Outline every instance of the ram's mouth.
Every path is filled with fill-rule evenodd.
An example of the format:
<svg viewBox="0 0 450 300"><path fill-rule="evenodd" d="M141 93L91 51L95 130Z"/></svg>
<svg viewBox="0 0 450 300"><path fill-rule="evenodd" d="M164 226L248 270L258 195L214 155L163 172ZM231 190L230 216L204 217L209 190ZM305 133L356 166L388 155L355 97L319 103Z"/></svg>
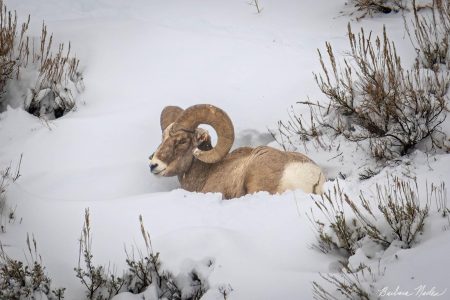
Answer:
<svg viewBox="0 0 450 300"><path fill-rule="evenodd" d="M166 168L162 169L156 169L156 168L152 170L152 168L150 168L150 171L153 175L162 176L166 173L164 173L166 170Z"/></svg>
<svg viewBox="0 0 450 300"><path fill-rule="evenodd" d="M163 176L164 175L164 171L167 169L163 169L161 170L156 170L152 171L152 174L159 176Z"/></svg>

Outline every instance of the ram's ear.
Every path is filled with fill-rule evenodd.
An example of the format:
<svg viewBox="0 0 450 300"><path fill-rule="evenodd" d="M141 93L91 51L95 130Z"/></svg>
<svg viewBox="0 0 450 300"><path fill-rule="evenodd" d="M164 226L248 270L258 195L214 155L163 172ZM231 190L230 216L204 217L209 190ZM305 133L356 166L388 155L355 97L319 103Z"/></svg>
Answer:
<svg viewBox="0 0 450 300"><path fill-rule="evenodd" d="M162 110L161 114L160 119L161 130L164 131L167 127L168 126L177 120L179 116L183 113L183 109L177 106L167 106Z"/></svg>
<svg viewBox="0 0 450 300"><path fill-rule="evenodd" d="M201 128L197 128L195 131L195 138L197 146L197 148L203 151L207 151L212 149L213 148L211 144L211 138L209 132L206 130Z"/></svg>

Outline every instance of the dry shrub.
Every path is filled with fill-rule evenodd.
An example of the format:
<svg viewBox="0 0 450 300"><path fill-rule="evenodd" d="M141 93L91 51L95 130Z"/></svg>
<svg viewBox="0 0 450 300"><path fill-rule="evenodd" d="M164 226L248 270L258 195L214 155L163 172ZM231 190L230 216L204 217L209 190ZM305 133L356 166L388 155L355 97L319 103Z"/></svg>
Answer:
<svg viewBox="0 0 450 300"><path fill-rule="evenodd" d="M0 111L4 110L5 105L6 105L4 97L8 80L18 76L20 65L24 59L25 54L24 37L25 31L27 30L29 21L22 24L22 29L19 38L17 38L17 14L7 10L6 6L3 4L3 0L0 0ZM16 54L16 47L18 43L18 50Z"/></svg>
<svg viewBox="0 0 450 300"><path fill-rule="evenodd" d="M419 60L422 66L434 70L439 70L441 66L445 66L448 70L450 67L450 50L449 46L450 32L450 0L433 0L430 14L419 14L417 5L415 0L413 0L413 4L414 18L411 23L412 30L405 19L405 26L412 44L417 51Z"/></svg>
<svg viewBox="0 0 450 300"><path fill-rule="evenodd" d="M53 45L53 35L48 36L47 27L43 23L37 50L35 46L34 39L27 35L30 19L30 15L25 23L21 24L19 33L16 13L8 11L2 0L0 0L1 13L0 36L1 41L0 56L0 112L4 110L7 104L15 100L11 98L21 96L7 93L9 84L19 82L18 86L27 90L22 93L27 95L24 101L24 108L33 115L50 119L58 118L75 108L75 97L84 89L82 76L79 70L79 60L71 55L71 45L67 47L63 44L59 44L57 53L52 53ZM26 78L34 78L35 82L28 82ZM29 76L21 76L26 72ZM34 86L30 90L28 86Z"/></svg>
<svg viewBox="0 0 450 300"><path fill-rule="evenodd" d="M287 122L279 122L280 136L298 135L304 140L319 140L320 135L342 135L351 142L369 141L371 155L379 160L393 159L408 153L424 140L431 141L431 148L442 147L445 135L439 128L446 118L448 95L447 94L450 82L450 78L443 73L422 69L416 64L412 70L406 70L402 67L400 58L396 51L395 44L389 40L385 28L381 37L372 38L371 32L367 35L362 28L359 34L354 34L349 23L348 32L350 47L349 57L343 60L343 68L339 67L330 42L325 45L331 68L325 62L322 53L318 51L323 74L315 74L316 81L320 89L330 101L325 105L309 101L300 103L308 105L311 116L306 120L301 116L294 116Z"/></svg>
<svg viewBox="0 0 450 300"><path fill-rule="evenodd" d="M51 51L53 36L48 37L47 28L43 23L40 40L40 49L33 55L32 64L39 64L39 74L34 88L30 90L25 101L25 107L27 111L37 116L43 116L52 117L52 113L56 119L67 113L75 107L75 95L84 89L81 72L78 70L79 64L79 60L75 57L71 57L71 47L70 42L66 50L64 44L59 44L58 49L55 55Z"/></svg>
<svg viewBox="0 0 450 300"><path fill-rule="evenodd" d="M324 194L320 199L315 201L318 211L324 216L328 223L328 225L316 219L312 210L310 220L316 229L318 244L315 246L323 252L329 252L337 249L343 250L346 257L353 255L360 246L362 241L366 236L386 249L395 241L399 242L404 248L410 248L417 240L418 235L424 230L425 220L429 213L431 199L435 198L437 202L444 193L444 185L437 186L432 185L429 193L427 186L427 203L423 206L419 200L419 190L416 182L407 181L396 177L389 177L386 185L376 185L376 196L369 198L361 192L359 204L351 199L341 188L338 183L334 188L333 193Z"/></svg>
<svg viewBox="0 0 450 300"><path fill-rule="evenodd" d="M10 183L13 183L18 180L21 175L20 170L22 159L22 155L21 155L15 171L12 170L11 164L3 170L0 170L0 233L6 233L6 224L12 223L16 220L15 207L11 207L7 202L7 189Z"/></svg>
<svg viewBox="0 0 450 300"><path fill-rule="evenodd" d="M363 238L365 234L356 218L352 217L345 213L346 204L350 201L341 188L338 182L334 187L332 192L324 193L320 199L315 199L315 204L322 215L326 218L328 225L314 217L314 209L311 209L311 214L309 218L314 227L315 231L318 233L317 238L317 244L313 247L324 253L332 251L337 251L347 257L353 255L359 247L358 241Z"/></svg>
<svg viewBox="0 0 450 300"><path fill-rule="evenodd" d="M41 258L37 251L37 243L33 235L31 242L27 234L28 256L25 263L21 261L13 259L7 255L0 242L0 299L9 299L13 300L26 299L44 299L55 300L64 298L64 288L53 289L50 278L45 273L45 267L43 266Z"/></svg>
<svg viewBox="0 0 450 300"><path fill-rule="evenodd" d="M348 202L364 229L367 235L374 241L381 244L386 248L390 246L393 241L400 241L404 248L410 248L417 240L417 236L422 233L425 225L425 220L429 213L430 205L429 200L434 194L427 194L427 202L424 206L420 204L418 187L417 182L405 181L397 177L388 178L388 183L383 186L376 184L376 195L378 212L374 213L372 198L368 200L364 194L359 195L363 209L358 208L354 202L350 201ZM389 230L385 230L376 223L380 211ZM373 218L369 220L368 214Z"/></svg>
<svg viewBox="0 0 450 300"><path fill-rule="evenodd" d="M393 12L398 12L401 10L406 9L405 0L352 0L351 3L356 9L359 14L358 19L363 18L367 16L371 16L371 17L375 14L381 13L386 14Z"/></svg>
<svg viewBox="0 0 450 300"><path fill-rule="evenodd" d="M332 193L324 194L321 200L315 200L318 211L325 217L326 223L316 219L312 211L309 217L316 230L317 244L313 247L325 253L332 252L341 255L342 271L336 274L319 274L329 284L325 287L317 282L313 282L313 293L315 299L339 299L343 297L336 297L336 291L346 299L372 299L374 295L374 287L370 284L376 281L376 277L381 276L380 267L377 275L367 266L363 264L354 269L348 264L348 258L364 247L364 243L369 239L379 245L385 250L393 244L405 248L411 248L417 241L419 236L424 230L425 220L429 213L431 200L434 198L437 204L438 212L443 213L446 208L446 203L444 199L446 193L444 183L438 186L432 185L429 191L427 185L427 197L425 206L420 203L418 187L416 181L407 181L394 177L389 177L386 185L377 185L374 197L369 198L361 193L359 202L354 202L342 189L337 183Z"/></svg>
<svg viewBox="0 0 450 300"><path fill-rule="evenodd" d="M187 274L182 274L175 276L171 273L162 269L159 254L154 252L152 247L149 233L144 227L141 215L140 220L141 231L146 247L146 252L138 251L135 255L134 248L131 254L127 253L126 263L129 269L122 276L118 276L102 266L97 266L93 264L92 245L92 240L89 210L85 210L85 219L80 240L79 257L79 261L78 266L74 269L83 286L86 288L86 298L98 300L109 299L122 292L130 292L134 294L138 294L143 292L149 288L153 288L159 300L160 299L187 300L197 300L201 298L209 288L208 280L198 270L194 268ZM212 261L207 261L205 267L208 268L212 267Z"/></svg>
<svg viewBox="0 0 450 300"><path fill-rule="evenodd" d="M450 216L450 210L448 206L447 195L447 190L444 182L441 183L441 184L437 186L433 184L431 186L431 191L430 193L431 197L435 199L435 202L438 213L439 213L445 218Z"/></svg>
<svg viewBox="0 0 450 300"><path fill-rule="evenodd" d="M358 300L367 300L374 299L375 292L375 288L372 283L376 281L377 277L382 275L380 274L375 274L369 266L362 265L360 269L356 271L352 270L343 263L341 272L334 274L319 274L321 278L331 286L333 290L328 289L316 281L313 281L313 298L319 300L337 300L341 299ZM335 296L339 294L340 297Z"/></svg>

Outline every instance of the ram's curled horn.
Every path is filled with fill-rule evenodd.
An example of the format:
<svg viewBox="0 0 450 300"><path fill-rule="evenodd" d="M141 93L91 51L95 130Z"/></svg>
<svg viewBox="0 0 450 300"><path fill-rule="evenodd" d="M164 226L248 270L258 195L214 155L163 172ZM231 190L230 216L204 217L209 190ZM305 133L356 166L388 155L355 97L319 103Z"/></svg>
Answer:
<svg viewBox="0 0 450 300"><path fill-rule="evenodd" d="M183 109L177 106L166 106L161 113L160 120L161 130L163 131L171 124L176 121L183 112Z"/></svg>
<svg viewBox="0 0 450 300"><path fill-rule="evenodd" d="M174 125L176 131L181 129L194 131L200 124L207 124L214 128L217 134L217 144L212 150L206 151L202 151L198 149L194 150L194 155L200 160L206 163L214 163L219 161L228 153L232 146L234 141L234 128L232 122L226 113L219 108L212 105L204 104L198 104L200 105L195 105L188 108L183 112Z"/></svg>

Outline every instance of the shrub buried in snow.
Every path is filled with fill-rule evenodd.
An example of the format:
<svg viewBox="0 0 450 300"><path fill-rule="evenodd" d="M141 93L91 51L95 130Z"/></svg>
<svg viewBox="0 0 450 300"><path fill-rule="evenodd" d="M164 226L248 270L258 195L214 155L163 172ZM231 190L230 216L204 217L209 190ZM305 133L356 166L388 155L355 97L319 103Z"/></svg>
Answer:
<svg viewBox="0 0 450 300"><path fill-rule="evenodd" d="M347 299L372 299L375 289L372 283L376 281L375 275L367 265L362 264L354 269L348 263L350 257L362 250L364 244L370 240L381 246L380 250L385 250L392 245L410 248L417 242L419 234L423 232L425 224L425 220L429 213L431 199L435 198L438 211L445 217L448 210L445 197L446 192L444 183L438 186L431 184L431 189L427 189L426 201L424 205L419 199L419 192L417 183L403 180L396 177L388 177L387 185L376 185L375 199L369 199L361 192L359 204L353 201L342 189L338 182L335 186L334 190L324 194L321 199L315 201L320 213L325 217L326 222L316 219L312 209L309 217L317 233L317 243L314 247L325 253L338 250L343 259L341 272L334 274L319 274L322 278L338 291ZM312 286L315 299L339 299L332 291L315 281ZM366 278L367 273L370 277ZM379 272L379 276L383 275Z"/></svg>
<svg viewBox="0 0 450 300"><path fill-rule="evenodd" d="M49 119L58 118L75 108L77 95L82 92L84 88L82 75L78 68L79 60L71 55L71 44L67 47L63 44L59 44L56 54L52 53L53 35L48 36L47 27L43 23L38 49L35 49L34 40L27 35L30 17L21 25L20 34L17 33L17 15L8 11L2 0L0 0L0 26L0 39L1 43L0 54L0 112L6 109L6 105L14 103L15 99L26 93L23 106L31 114ZM14 94L13 89L18 90L19 94Z"/></svg>
<svg viewBox="0 0 450 300"><path fill-rule="evenodd" d="M397 12L406 8L402 0L352 0L349 2L354 5L361 14L358 18L359 19L366 17L367 15L371 16L376 13L385 13Z"/></svg>
<svg viewBox="0 0 450 300"><path fill-rule="evenodd" d="M134 254L134 249L131 255L127 253L126 263L129 269L122 276L118 276L101 266L95 266L93 262L92 245L92 240L89 209L86 209L84 223L80 240L79 257L79 261L78 266L74 269L78 278L86 289L86 298L92 300L111 299L116 295L123 292L130 292L134 294L139 294L149 290L151 294L151 299L196 300L198 300L210 288L204 270L196 266L187 274L180 274L176 276L169 272L162 269L159 253L154 253L151 243L150 236L144 227L142 217L139 216L141 232L145 242L146 248L145 255L139 250L136 258ZM203 268L209 271L213 264L212 260L207 260L204 264Z"/></svg>
<svg viewBox="0 0 450 300"><path fill-rule="evenodd" d="M367 236L387 249L394 240L400 242L403 247L408 248L416 242L418 234L422 232L425 224L425 219L429 214L430 200L434 196L437 200L443 192L444 184L437 187L433 185L431 191L427 195L427 203L423 206L419 200L419 190L416 182L409 182L396 177L388 177L388 183L384 185L376 185L376 192L375 199L368 199L364 194L360 194L360 204L356 203L344 192L338 182L332 192L324 193L320 199L316 200L316 205L319 210L328 220L329 224L317 220L313 213L310 218L318 234L318 248L325 252L337 249L345 250L346 256L353 255L360 246L361 240Z"/></svg>
<svg viewBox="0 0 450 300"><path fill-rule="evenodd" d="M287 123L279 121L279 129L281 136L299 135L303 139L318 139L324 134L341 135L351 141L359 142L365 140L369 141L372 156L380 160L391 159L407 154L421 141L430 140L433 147L443 147L445 134L439 129L446 117L448 96L447 96L450 80L446 74L435 71L420 69L417 63L412 70L404 70L394 44L389 39L384 28L382 36L372 40L371 35L367 36L363 29L356 36L348 24L348 35L351 49L349 59L344 59L344 67L339 69L331 44L325 43L331 67L327 67L319 50L319 55L323 73L314 75L319 87L329 100L327 105L305 102L310 108L310 124L301 116L295 116Z"/></svg>
<svg viewBox="0 0 450 300"><path fill-rule="evenodd" d="M431 7L431 16L428 16L418 13L418 9L415 0L413 0L413 4L414 18L411 23L413 31L411 30L405 19L405 27L412 43L418 54L418 60L423 67L438 71L443 66L450 69L450 0L433 0L433 3Z"/></svg>
<svg viewBox="0 0 450 300"><path fill-rule="evenodd" d="M16 220L15 211L15 207L10 207L7 202L7 189L9 184L14 182L18 180L21 175L20 173L20 169L23 155L21 155L15 172L13 173L12 168L11 170L11 165L4 169L5 170L0 170L0 233L6 233L6 219L10 223Z"/></svg>
<svg viewBox="0 0 450 300"><path fill-rule="evenodd" d="M27 263L13 259L7 255L1 243L0 244L0 299L39 299L58 300L64 298L64 288L52 289L51 279L45 273L45 267L43 266L41 257L37 251L37 243L33 235L32 242L27 234L27 244L29 257L26 258Z"/></svg>

